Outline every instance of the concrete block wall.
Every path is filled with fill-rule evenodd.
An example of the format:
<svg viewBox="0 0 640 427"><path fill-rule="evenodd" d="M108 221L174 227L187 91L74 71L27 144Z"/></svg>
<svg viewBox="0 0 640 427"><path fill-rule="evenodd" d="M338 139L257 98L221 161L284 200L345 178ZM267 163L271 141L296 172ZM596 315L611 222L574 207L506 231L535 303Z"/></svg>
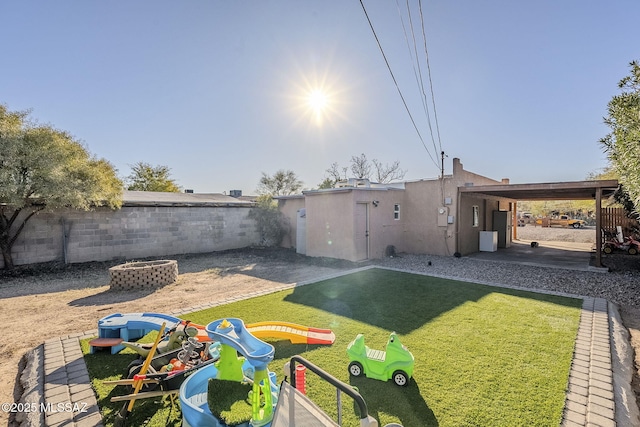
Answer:
<svg viewBox="0 0 640 427"><path fill-rule="evenodd" d="M64 210L53 213L40 213L31 219L13 247L13 260L16 265L65 260L65 244L67 263L74 263L120 259L134 260L142 258L191 253L201 253L246 247L256 244L259 240L254 220L247 217L251 207L180 206L176 207L152 206L148 207L126 206L117 211L102 207L89 212ZM0 257L0 267L4 266Z"/></svg>

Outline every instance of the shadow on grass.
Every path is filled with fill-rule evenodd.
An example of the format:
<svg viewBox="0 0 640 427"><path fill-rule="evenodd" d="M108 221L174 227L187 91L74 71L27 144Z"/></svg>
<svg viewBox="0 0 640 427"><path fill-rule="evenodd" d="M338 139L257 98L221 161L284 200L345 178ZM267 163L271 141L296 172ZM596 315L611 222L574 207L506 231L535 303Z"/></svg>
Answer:
<svg viewBox="0 0 640 427"><path fill-rule="evenodd" d="M128 365L139 356L132 353L121 353L112 355L108 352L99 352L92 354L85 354L84 356L92 383L93 387L96 392L98 404L101 409L104 425L113 425L117 423L116 419L118 412L129 402L111 402L111 398L133 393L132 387L121 385L105 385L103 381L126 378L125 372ZM151 417L161 418L159 424L178 427L181 423L181 414L176 394L175 404L173 406L169 397L156 397L136 400L132 412L127 415L126 425L132 426L137 425L146 425Z"/></svg>
<svg viewBox="0 0 640 427"><path fill-rule="evenodd" d="M556 296L458 281L408 273L379 269L371 269L304 286L296 287L293 293L285 297L285 301L312 307L331 313L402 334L408 334L441 315L466 303L475 302L492 293L501 293L539 300L552 300L556 303L574 305L569 299Z"/></svg>
<svg viewBox="0 0 640 427"><path fill-rule="evenodd" d="M267 342L273 346L275 350L276 360L283 363L279 366L269 366L270 369L276 369L276 373L280 376L283 372L281 369L285 362L289 361L293 356L308 352L325 347L322 345L298 344L294 344L287 340L280 340L278 341L266 339L263 341Z"/></svg>
<svg viewBox="0 0 640 427"><path fill-rule="evenodd" d="M400 424L405 425L415 425L415 420L420 420L421 427L435 427L439 425L435 415L423 398L418 385L413 378L406 387L400 387L396 385L391 381L384 382L371 379L364 377L350 377L350 384L358 389L367 404L367 408L370 415L377 419L382 426L387 423L379 418L381 413L392 414L400 419ZM358 413L357 407L354 403L354 410Z"/></svg>
<svg viewBox="0 0 640 427"><path fill-rule="evenodd" d="M286 297L286 301L313 307L338 315L402 334L407 334L440 315L468 301L477 301L492 291L486 286L475 285L455 286L459 282L443 279L380 269L371 269L308 285L295 288L294 292Z"/></svg>

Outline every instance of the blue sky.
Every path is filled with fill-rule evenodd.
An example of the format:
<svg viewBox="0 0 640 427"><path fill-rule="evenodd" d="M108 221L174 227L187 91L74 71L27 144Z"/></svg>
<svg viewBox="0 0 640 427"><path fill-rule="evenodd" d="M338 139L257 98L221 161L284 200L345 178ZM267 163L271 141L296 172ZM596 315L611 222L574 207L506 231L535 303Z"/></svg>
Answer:
<svg viewBox="0 0 640 427"><path fill-rule="evenodd" d="M32 117L73 133L95 155L111 161L123 177L130 173L130 165L139 161L169 166L178 185L200 192L227 192L235 188L252 195L262 174L291 168L310 189L320 183L332 162L347 166L352 155L364 154L388 164L398 159L409 180L439 176L439 149L446 151L445 173L450 173L452 158L459 157L467 170L496 179L510 178L511 183L577 181L607 165L598 140L609 131L602 123L608 101L618 92L617 82L629 72L628 62L640 58L637 24L640 6L638 0L536 0L440 0L423 2L423 12L440 138L436 135L430 92L426 91L434 136L432 141L403 26L409 31L405 0L364 0L364 4L421 136L421 141L402 102L358 0L290 1L163 1L16 0L0 2L2 50L0 72L0 101L12 110L32 109ZM325 92L328 104L319 118L307 105L307 94L315 89ZM415 27L423 82L429 87L420 29ZM415 25L419 22L417 1L409 0Z"/></svg>

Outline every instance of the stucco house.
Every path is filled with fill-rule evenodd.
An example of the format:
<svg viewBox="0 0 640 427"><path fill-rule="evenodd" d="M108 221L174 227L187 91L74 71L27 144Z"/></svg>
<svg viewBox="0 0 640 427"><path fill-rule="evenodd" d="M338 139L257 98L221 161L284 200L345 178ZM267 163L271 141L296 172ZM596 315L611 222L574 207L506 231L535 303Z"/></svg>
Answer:
<svg viewBox="0 0 640 427"><path fill-rule="evenodd" d="M515 209L516 200L504 197L470 193L462 197L459 189L465 187L508 184L508 180L497 181L465 170L459 159L455 158L453 162L453 173L436 179L412 181L396 184L377 184L362 180L350 180L331 189L303 191L301 195L278 197L279 208L288 220L291 229L283 242L283 246L296 248L297 252L311 256L336 258L354 261L381 258L394 251L419 254L452 255L457 252L463 255L478 251L481 231L498 231L499 246L505 247L510 244L512 213Z"/></svg>

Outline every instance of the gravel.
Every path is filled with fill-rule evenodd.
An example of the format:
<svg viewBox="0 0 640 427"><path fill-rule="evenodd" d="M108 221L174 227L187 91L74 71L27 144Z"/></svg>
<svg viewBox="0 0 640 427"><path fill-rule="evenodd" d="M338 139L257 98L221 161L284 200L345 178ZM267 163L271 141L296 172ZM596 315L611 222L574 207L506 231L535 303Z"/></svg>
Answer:
<svg viewBox="0 0 640 427"><path fill-rule="evenodd" d="M468 257L461 258L427 255L400 254L393 258L387 258L377 261L378 265L451 278L470 280L483 283L577 295L603 298L620 306L636 309L640 308L640 255L635 256L619 253L603 257L603 264L609 268L609 273L593 271L578 271L536 266L516 265L512 263L493 261L489 262ZM527 226L518 229L518 238L525 240L548 241L570 241L586 243L595 243L595 229L564 229Z"/></svg>
<svg viewBox="0 0 640 427"><path fill-rule="evenodd" d="M453 278L463 279L492 284L603 298L624 307L640 309L640 255L633 256L622 253L615 253L611 255L603 255L603 263L610 269L609 273L578 271L523 265L494 261L489 262L467 257L401 254L393 258L372 260L371 264ZM68 285L68 278L77 276L85 279L95 276L103 277L109 266L120 264L120 260L109 263L89 263L64 266L57 263L51 263L20 267L12 271L0 270L0 282L8 278L15 285L22 280L31 282L45 275L59 279L47 284L49 291L58 282ZM321 266L340 270L358 267L363 264L328 258L311 258L296 254L294 250L245 248L237 250L219 252L217 256L227 255L231 258L253 259L257 262L280 261L297 265ZM594 227L584 229L546 228L528 225L517 229L518 239L538 241L563 241L595 244L595 231ZM202 263L210 263L210 254L192 254L170 257L179 260L180 273L203 270ZM16 293L12 286L0 286L0 297L6 297L1 291Z"/></svg>

